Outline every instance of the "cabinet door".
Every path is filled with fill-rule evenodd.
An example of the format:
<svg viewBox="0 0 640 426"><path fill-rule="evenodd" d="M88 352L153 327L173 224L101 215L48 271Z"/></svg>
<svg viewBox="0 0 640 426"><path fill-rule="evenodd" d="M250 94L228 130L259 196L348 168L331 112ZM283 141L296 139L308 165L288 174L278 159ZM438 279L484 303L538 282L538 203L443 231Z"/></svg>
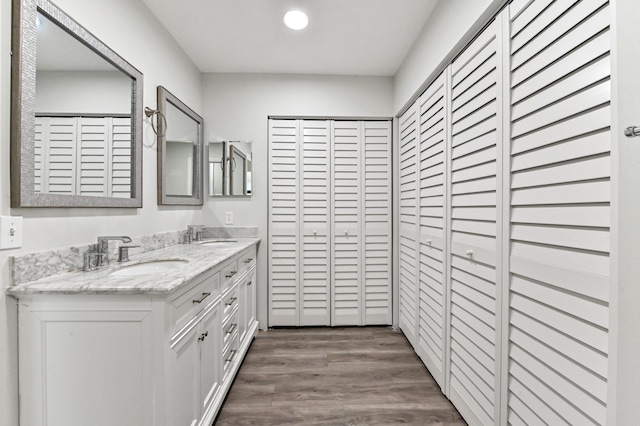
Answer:
<svg viewBox="0 0 640 426"><path fill-rule="evenodd" d="M498 333L497 275L498 239L498 150L500 141L501 113L499 103L498 64L497 24L494 20L451 65L452 85L451 118L451 245L450 339L451 343L449 375L451 399L470 423L494 424L499 395L496 391L499 378L497 367L499 346L497 345Z"/></svg>
<svg viewBox="0 0 640 426"><path fill-rule="evenodd" d="M172 341L170 349L168 402L171 406L170 412L172 417L168 424L183 425L196 425L201 414L201 406L200 395L202 390L200 386L200 339L202 331L199 326L194 326L188 332L181 334L179 339Z"/></svg>
<svg viewBox="0 0 640 426"><path fill-rule="evenodd" d="M20 424L25 426L48 425L52 426L117 425L131 426L140 425L154 425L154 395L155 383L153 367L154 356L152 316L150 304L123 298L112 303L85 297L80 300L69 295L64 301L20 301L19 310L20 338L19 342L21 397Z"/></svg>
<svg viewBox="0 0 640 426"><path fill-rule="evenodd" d="M256 320L256 300L257 278L255 265L248 273L244 303L245 303L245 320L247 329L249 330L253 327Z"/></svg>
<svg viewBox="0 0 640 426"><path fill-rule="evenodd" d="M508 356L508 395L506 417L510 424L606 424L609 329L611 190L611 98L610 29L612 12L606 0L585 0L578 2L556 2L547 8L536 2L510 6L511 40L511 118L510 193L511 217L510 290Z"/></svg>
<svg viewBox="0 0 640 426"><path fill-rule="evenodd" d="M447 222L445 213L448 209L445 179L447 164L447 127L445 89L445 78L444 74L435 80L419 99L420 154L419 205L419 292L419 319L417 352L441 388L445 388L446 326L446 255L448 248L448 242L446 236Z"/></svg>
<svg viewBox="0 0 640 426"><path fill-rule="evenodd" d="M300 325L307 326L331 325L331 304L330 291L331 273L329 235L330 235L329 220L331 201L329 162L330 140L330 121L300 120L301 150L300 206L301 212L301 272Z"/></svg>
<svg viewBox="0 0 640 426"><path fill-rule="evenodd" d="M297 120L269 120L269 180L270 192L269 215L269 249L268 253L269 269L269 326L299 326L299 285L301 278L299 271L300 262L299 225L299 195L298 166L299 126Z"/></svg>
<svg viewBox="0 0 640 426"><path fill-rule="evenodd" d="M400 328L413 346L417 347L417 319L418 287L417 264L418 254L417 247L418 241L417 218L418 140L418 121L417 102L399 118L400 132L400 192L399 196L400 208L400 245L399 322Z"/></svg>
<svg viewBox="0 0 640 426"><path fill-rule="evenodd" d="M222 380L222 361L221 357L222 347L222 339L220 303L217 303L206 308L205 314L201 320L196 336L200 349L200 354L199 358L200 366L199 382L200 387L199 391L200 413L200 424L205 425L210 425L212 420L215 409L213 405L220 388Z"/></svg>
<svg viewBox="0 0 640 426"><path fill-rule="evenodd" d="M333 291L332 306L333 314L332 325L361 325L362 293L362 278L360 269L361 261L360 223L361 197L360 183L361 175L361 164L360 157L362 141L361 132L361 122L349 121L334 121L332 135L332 172L333 202L331 220L333 229L332 242L333 261L332 282Z"/></svg>
<svg viewBox="0 0 640 426"><path fill-rule="evenodd" d="M361 214L362 232L362 280L364 288L361 297L363 325L386 325L392 323L391 299L392 279L391 274L392 268L391 249L392 239L391 202L392 198L391 177L391 121L364 121L362 125L362 180L361 184L362 204Z"/></svg>

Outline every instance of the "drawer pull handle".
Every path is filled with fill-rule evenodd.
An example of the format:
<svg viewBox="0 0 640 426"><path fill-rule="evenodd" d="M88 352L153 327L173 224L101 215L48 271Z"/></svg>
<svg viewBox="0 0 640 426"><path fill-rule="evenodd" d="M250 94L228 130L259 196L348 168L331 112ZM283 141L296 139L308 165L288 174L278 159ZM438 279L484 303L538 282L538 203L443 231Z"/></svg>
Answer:
<svg viewBox="0 0 640 426"><path fill-rule="evenodd" d="M230 352L230 356L225 361L225 363L230 362L232 361L235 356L236 350L231 350Z"/></svg>
<svg viewBox="0 0 640 426"><path fill-rule="evenodd" d="M474 252L472 252L474 251L470 249L466 251L466 255L469 257L473 257Z"/></svg>
<svg viewBox="0 0 640 426"><path fill-rule="evenodd" d="M244 260L244 263L247 264L251 262L252 260L253 262L253 258L248 258Z"/></svg>
<svg viewBox="0 0 640 426"><path fill-rule="evenodd" d="M233 297L229 300L230 301L225 304L228 306L230 306L234 304L234 303L237 299L237 297Z"/></svg>
<svg viewBox="0 0 640 426"><path fill-rule="evenodd" d="M228 335L232 334L235 330L237 328L237 324L232 324L228 329L225 334Z"/></svg>
<svg viewBox="0 0 640 426"><path fill-rule="evenodd" d="M199 299L194 299L193 298L192 303L197 304L201 303L205 299L211 295L211 293L209 292L203 292L202 295L203 296Z"/></svg>
<svg viewBox="0 0 640 426"><path fill-rule="evenodd" d="M201 334L201 336L197 339L200 341L204 341L205 339L208 335L208 331L206 331Z"/></svg>
<svg viewBox="0 0 640 426"><path fill-rule="evenodd" d="M226 278L230 278L234 276L237 272L238 271L231 271L229 274L225 275Z"/></svg>
<svg viewBox="0 0 640 426"><path fill-rule="evenodd" d="M252 285L252 281L249 281L247 284L247 286L251 286Z"/></svg>

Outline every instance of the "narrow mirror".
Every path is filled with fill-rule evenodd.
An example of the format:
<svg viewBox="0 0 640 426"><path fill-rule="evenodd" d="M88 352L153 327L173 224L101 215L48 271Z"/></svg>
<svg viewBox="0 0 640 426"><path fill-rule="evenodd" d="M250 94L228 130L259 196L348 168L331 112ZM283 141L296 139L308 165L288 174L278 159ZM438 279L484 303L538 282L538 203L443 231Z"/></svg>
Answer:
<svg viewBox="0 0 640 426"><path fill-rule="evenodd" d="M248 196L252 195L252 186L251 182L252 172L252 145L250 141L221 141L208 143L208 195L212 197L219 196Z"/></svg>
<svg viewBox="0 0 640 426"><path fill-rule="evenodd" d="M162 205L203 205L202 186L203 176L202 172L203 132L203 120L200 116L178 99L162 86L158 86L158 109L163 117L158 120L158 203Z"/></svg>

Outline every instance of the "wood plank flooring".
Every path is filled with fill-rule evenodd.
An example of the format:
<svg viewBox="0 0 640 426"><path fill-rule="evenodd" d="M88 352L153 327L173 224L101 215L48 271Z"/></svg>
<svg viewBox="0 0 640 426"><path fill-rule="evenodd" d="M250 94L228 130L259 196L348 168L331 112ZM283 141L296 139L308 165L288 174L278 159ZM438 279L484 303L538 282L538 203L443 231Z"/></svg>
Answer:
<svg viewBox="0 0 640 426"><path fill-rule="evenodd" d="M402 334L385 327L354 327L350 328L316 328L278 329L259 333L248 353L216 421L215 425L395 425L399 424L420 425L466 425L453 406L445 397Z"/></svg>

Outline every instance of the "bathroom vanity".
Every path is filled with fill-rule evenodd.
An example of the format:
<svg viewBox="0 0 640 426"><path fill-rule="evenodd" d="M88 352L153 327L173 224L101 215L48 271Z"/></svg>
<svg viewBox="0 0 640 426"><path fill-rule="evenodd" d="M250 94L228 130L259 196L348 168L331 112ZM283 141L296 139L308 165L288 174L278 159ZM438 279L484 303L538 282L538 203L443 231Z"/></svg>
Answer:
<svg viewBox="0 0 640 426"><path fill-rule="evenodd" d="M8 292L19 300L20 417L22 426L49 425L71 426L100 425L138 426L211 425L258 329L256 318L256 254L258 238L241 238L234 241L205 240L199 244L175 245L136 256L132 261L89 272L73 272L61 274L12 287Z"/></svg>

